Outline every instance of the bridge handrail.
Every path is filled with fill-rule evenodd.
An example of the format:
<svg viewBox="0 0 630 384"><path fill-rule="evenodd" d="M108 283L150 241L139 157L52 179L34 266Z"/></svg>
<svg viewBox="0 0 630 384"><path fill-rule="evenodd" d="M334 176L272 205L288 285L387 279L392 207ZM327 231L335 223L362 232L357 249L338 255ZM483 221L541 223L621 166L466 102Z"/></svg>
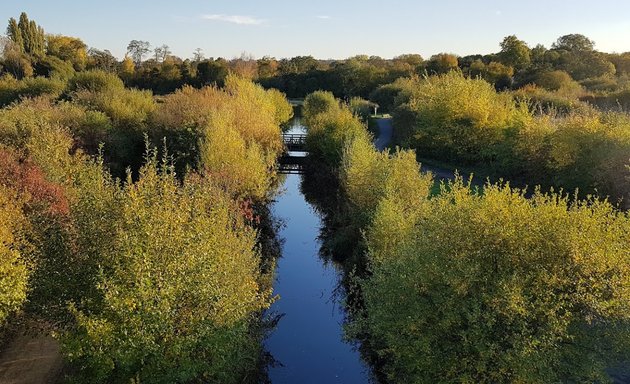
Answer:
<svg viewBox="0 0 630 384"><path fill-rule="evenodd" d="M307 134L297 133L299 134L291 133L283 133L282 136L284 138L296 138L305 139L307 136Z"/></svg>
<svg viewBox="0 0 630 384"><path fill-rule="evenodd" d="M283 142L286 144L296 144L298 145L305 144L306 140L306 134L282 134Z"/></svg>

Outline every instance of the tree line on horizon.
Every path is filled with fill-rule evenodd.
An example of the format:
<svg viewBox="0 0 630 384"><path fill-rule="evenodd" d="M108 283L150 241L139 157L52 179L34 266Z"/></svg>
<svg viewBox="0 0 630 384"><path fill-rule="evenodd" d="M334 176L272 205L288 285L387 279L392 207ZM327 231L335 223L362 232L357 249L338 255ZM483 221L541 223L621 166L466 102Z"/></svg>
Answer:
<svg viewBox="0 0 630 384"><path fill-rule="evenodd" d="M562 89L582 89L579 96L585 98L605 95L629 88L630 53L606 53L595 50L595 42L580 33L561 36L548 48L540 44L532 47L514 35L505 37L496 53L461 56L451 53L438 53L427 59L418 54L403 54L392 59L386 59L376 56L359 55L342 60L322 60L309 56L278 59L267 56L258 59L244 53L238 58L207 58L199 47L190 58L181 58L172 54L170 47L164 44L153 47L148 41L131 40L124 58L119 60L106 49L89 48L80 38L47 33L23 12L19 19L10 18L3 44L0 73L9 74L18 80L31 77L70 78L75 72L97 69L118 74L127 86L151 90L157 94L169 93L185 85L199 87L210 84L222 85L230 72L280 90L289 96L301 98L317 90L329 90L338 97L348 99L354 96L366 98L378 87L404 77L440 74L456 69L470 77L480 77L491 83L499 90L520 88L530 85L535 85L551 91Z"/></svg>

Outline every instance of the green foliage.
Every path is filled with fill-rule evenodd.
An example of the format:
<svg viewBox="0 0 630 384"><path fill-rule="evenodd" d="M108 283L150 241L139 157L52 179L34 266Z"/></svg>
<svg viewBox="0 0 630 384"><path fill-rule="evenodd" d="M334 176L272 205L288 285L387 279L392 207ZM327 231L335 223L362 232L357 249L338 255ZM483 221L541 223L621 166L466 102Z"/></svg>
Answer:
<svg viewBox="0 0 630 384"><path fill-rule="evenodd" d="M603 53L587 51L585 52L572 52L566 55L569 57L566 59L567 63L565 67L566 71L571 74L572 78L579 81L589 78L593 78L605 76L611 76L615 74L615 65L609 61Z"/></svg>
<svg viewBox="0 0 630 384"><path fill-rule="evenodd" d="M37 62L35 66L35 73L40 76L44 76L50 78L54 78L62 80L67 80L73 77L75 73L75 71L71 63L60 59L54 56L46 56Z"/></svg>
<svg viewBox="0 0 630 384"><path fill-rule="evenodd" d="M146 41L136 40L131 40L127 47L127 52L133 60L136 65L140 65L144 56L150 52L150 43Z"/></svg>
<svg viewBox="0 0 630 384"><path fill-rule="evenodd" d="M338 109L339 107L339 103L331 92L317 91L310 94L306 97L302 107L302 114L305 125L309 126L315 123L315 119L321 114Z"/></svg>
<svg viewBox="0 0 630 384"><path fill-rule="evenodd" d="M529 85L511 92L517 103L527 103L531 112L535 115L545 114L554 115L566 115L570 113L585 112L589 110L588 105L577 98L576 89L571 87L565 88L558 91L549 91L543 88L533 85Z"/></svg>
<svg viewBox="0 0 630 384"><path fill-rule="evenodd" d="M470 66L468 72L471 77L480 77L492 84L494 84L496 89L503 89L509 87L512 83L512 77L514 73L514 68L497 62L491 62L487 65L482 62L481 60L477 59Z"/></svg>
<svg viewBox="0 0 630 384"><path fill-rule="evenodd" d="M520 382L597 381L606 377L604 369L618 350L628 346L628 284L629 280L628 257L630 222L628 216L617 212L607 203L594 201L572 204L560 196L537 194L528 200L520 192L503 186L485 185L483 197L474 193L460 181L442 188L441 195L425 202L428 206L407 226L401 212L384 203L367 236L372 262L371 277L362 282L367 317L360 323L373 339L371 343L386 361L385 370L390 382ZM395 246L383 247L390 239L402 234L402 239Z"/></svg>
<svg viewBox="0 0 630 384"><path fill-rule="evenodd" d="M414 151L397 151L391 155L387 152L377 152L367 136L360 136L347 144L344 153L340 177L356 223L361 228L365 227L373 220L383 220L379 213L382 209L379 204L384 201L397 206L407 219L411 219L419 209L418 204L422 204L427 197L432 184L432 179L430 175L420 175ZM395 235L386 243L395 246L397 240ZM404 225L402 221L394 226Z"/></svg>
<svg viewBox="0 0 630 384"><path fill-rule="evenodd" d="M20 53L24 53L24 40L22 36L22 32L20 28L16 19L12 17L9 19L6 33L7 35L15 45Z"/></svg>
<svg viewBox="0 0 630 384"><path fill-rule="evenodd" d="M503 64L519 69L525 68L531 63L530 50L526 43L520 40L516 36L512 35L504 38L500 45L501 45L501 51L497 54Z"/></svg>
<svg viewBox="0 0 630 384"><path fill-rule="evenodd" d="M350 210L352 232L363 231L368 250L369 272L358 281L364 305L348 327L350 335L366 339L390 382L515 382L602 381L607 379L606 370L630 348L629 284L630 280L630 216L618 211L609 203L593 199L570 202L568 197L536 191L533 196L501 184L486 184L482 195L459 180L441 187L439 195L429 198L433 178L421 174L413 152L399 151L392 155L377 152L365 136L345 140L340 179ZM520 121L517 153L540 157L528 159L526 164L538 164L539 169L548 171L551 164L566 160L571 171L556 173L563 175L584 175L583 169L605 164L617 170L630 168L622 165L628 154L625 128L610 129L626 124L620 115L603 116L595 114L587 122L582 115L561 120L569 126L563 127L548 116L528 117ZM321 124L344 108L335 105L310 121ZM609 156L591 157L612 152L623 154L613 166ZM335 237L347 236L347 227ZM626 173L617 180L630 180Z"/></svg>
<svg viewBox="0 0 630 384"><path fill-rule="evenodd" d="M197 64L197 80L200 86L207 85L213 85L220 86L224 85L224 83L229 73L229 70L227 66L227 61L220 59L215 60L209 60L203 61Z"/></svg>
<svg viewBox="0 0 630 384"><path fill-rule="evenodd" d="M87 45L80 39L72 37L60 35L47 35L46 39L47 43L47 49L46 51L49 56L53 56L71 64L75 70L80 71L85 69L87 61Z"/></svg>
<svg viewBox="0 0 630 384"><path fill-rule="evenodd" d="M35 229L29 236L38 251L30 255L37 265L31 276L28 309L45 320L60 327L66 357L71 364L72 380L110 383L137 380L144 382L242 382L258 368L261 334L256 330L259 313L270 304L270 295L260 271L260 255L256 247L257 234L245 221L240 203L232 198L237 194L222 184L227 177L239 189L242 182L229 172L224 178L189 176L181 185L168 165L157 166L153 153L134 184L131 179L122 187L105 171L101 163L89 161L78 151L71 155L73 141L68 132L84 138L94 127L111 126L106 115L69 103L53 104L39 98L0 111L0 142L15 148L26 160L0 152L2 191L0 195L0 233L3 243L13 252L1 254L14 270L0 263L10 279L24 268L14 251L22 249L6 235L5 224L12 225L12 236L16 236L20 217L12 209L8 214L14 221L4 220L4 185L21 194L30 225ZM260 159L256 144L227 153L223 145L240 134L230 131L228 136L215 136L223 141L216 149L228 155L245 156L239 172L250 179L255 168L268 173L267 158ZM23 299L23 282L6 280L9 290L0 291L1 310L14 311ZM237 87L231 90L246 99L244 90ZM269 110L269 121L275 122L275 111Z"/></svg>
<svg viewBox="0 0 630 384"><path fill-rule="evenodd" d="M114 74L100 70L92 70L88 71L77 73L74 77L69 80L67 91L69 93L82 91L97 92L111 92L118 91L124 88L124 84L120 78Z"/></svg>
<svg viewBox="0 0 630 384"><path fill-rule="evenodd" d="M103 113L110 119L113 128L110 135L105 142L105 154L111 165L115 175L122 177L127 167L131 167L136 172L139 168L142 160L140 155L144 146L144 135L147 131L147 122L150 115L157 107L152 92L125 88L121 79L114 74L98 70L80 72L69 81L66 93L73 102L89 110ZM105 123L102 118L100 123Z"/></svg>
<svg viewBox="0 0 630 384"><path fill-rule="evenodd" d="M16 148L24 148L34 130L39 131L39 125L45 122L52 124L57 124L67 128L72 135L77 145L90 154L96 154L99 144L106 142L110 139L112 127L110 119L101 112L88 110L78 105L67 102L61 102L53 103L46 99L38 98L24 101L0 111L0 141Z"/></svg>
<svg viewBox="0 0 630 384"><path fill-rule="evenodd" d="M316 92L306 97L303 108L303 119L308 131L306 142L309 155L320 160L330 168L337 168L341 163L345 146L355 140L361 138L368 140L369 135L365 126L346 105L341 105L329 92Z"/></svg>
<svg viewBox="0 0 630 384"><path fill-rule="evenodd" d="M401 143L415 147L423 154L441 158L469 161L480 159L492 159L495 155L496 145L502 141L507 130L518 125L524 111L516 106L509 95L497 93L489 83L480 79L468 79L456 71L445 75L418 80L407 91L400 101L407 100L394 115L394 123Z"/></svg>
<svg viewBox="0 0 630 384"><path fill-rule="evenodd" d="M21 80L17 80L9 74L0 77L0 106L5 106L24 98L33 98L44 95L51 98L56 98L62 93L65 86L65 82L55 79L50 79L42 77L30 78L25 78Z"/></svg>
<svg viewBox="0 0 630 384"><path fill-rule="evenodd" d="M574 52L579 52L592 51L595 45L594 41L581 34L570 34L559 37L556 42L553 43L552 48L559 50L564 50Z"/></svg>
<svg viewBox="0 0 630 384"><path fill-rule="evenodd" d="M427 71L431 74L442 74L447 73L458 68L458 58L455 54L441 53L431 57L427 64Z"/></svg>
<svg viewBox="0 0 630 384"><path fill-rule="evenodd" d="M288 102L285 94L275 89L267 89L267 95L271 100L274 105L276 111L275 116L275 121L278 126L283 126L291 120L294 114L292 105Z"/></svg>
<svg viewBox="0 0 630 384"><path fill-rule="evenodd" d="M20 52L37 57L43 57L45 49L45 36L43 28L39 26L33 21L29 19L26 13L22 12L18 22L14 18L10 18L7 30L7 35L15 44Z"/></svg>
<svg viewBox="0 0 630 384"><path fill-rule="evenodd" d="M101 304L88 312L75 310L77 329L64 339L64 348L73 364L81 368L79 379L88 379L92 382L125 383L132 379L148 383L192 382L200 381L238 383L254 366L259 352L256 338L248 331L256 313L269 305L269 293L259 289L258 254L255 250L256 233L244 224L230 199L211 185L199 179L189 179L181 187L168 168L158 169L153 160L141 170L138 183L125 185L120 193L118 214L107 219L114 222L109 247L99 248L101 264L107 266L99 276L97 286L103 297ZM101 226L93 222L93 229Z"/></svg>
<svg viewBox="0 0 630 384"><path fill-rule="evenodd" d="M99 91L79 91L73 94L73 101L90 109L103 112L111 119L114 125L118 127L139 130L143 129L148 117L155 110L156 105L151 92L132 89L126 89L122 88L117 90Z"/></svg>
<svg viewBox="0 0 630 384"><path fill-rule="evenodd" d="M624 169L626 165L630 164L630 120L626 115L618 114L595 114L582 116L576 115L557 122L556 130L549 138L551 146L549 164L554 176L554 184L563 186L569 190L576 188L583 189L589 192L594 191L608 195L616 202L621 200L622 206L630 207L630 185L625 177L629 174Z"/></svg>
<svg viewBox="0 0 630 384"><path fill-rule="evenodd" d="M364 122L366 122L372 114L374 110L375 104L367 100L363 99L359 97L353 97L350 101L348 105L351 111L357 116Z"/></svg>
<svg viewBox="0 0 630 384"><path fill-rule="evenodd" d="M584 100L605 111L610 111L625 112L630 111L630 90L626 89L627 90L623 90L606 94L589 97L585 97Z"/></svg>
<svg viewBox="0 0 630 384"><path fill-rule="evenodd" d="M0 298L0 325L4 325L7 317L21 308L26 299L29 273L28 261L24 254L28 246L26 238L27 222L21 210L21 204L14 192L4 186L5 180L0 180Z"/></svg>
<svg viewBox="0 0 630 384"><path fill-rule="evenodd" d="M218 114L208 124L206 136L200 143L200 162L205 172L205 175L232 195L243 198L252 197L262 201L266 198L272 182L269 172L275 162L275 157L267 156L260 146L254 142L248 145L238 131L231 127L230 121Z"/></svg>
<svg viewBox="0 0 630 384"><path fill-rule="evenodd" d="M252 182L234 189L239 194L245 191L250 191L257 197L263 197L270 174L264 170L271 167L282 149L280 124L284 124L291 115L292 109L284 96L276 91L267 91L250 81L231 76L226 79L226 86L224 90L212 87L205 87L199 90L190 87L186 87L164 98L151 118L151 137L158 141L165 136L169 151L175 158L179 170L187 166L204 170L210 174L223 177L226 184L236 186L242 177L249 177ZM230 180L230 172L234 172L235 179ZM228 146L231 150L222 150L221 146ZM248 166L253 166L254 170L248 170ZM240 151L243 147L247 150Z"/></svg>
<svg viewBox="0 0 630 384"><path fill-rule="evenodd" d="M567 72L559 70L551 71L540 73L536 81L536 84L548 90L552 91L567 90L565 91L579 90L580 88L579 84L573 80L571 76Z"/></svg>
<svg viewBox="0 0 630 384"><path fill-rule="evenodd" d="M397 105L397 97L405 90L414 86L416 79L400 78L393 83L384 85L374 90L370 95L370 101L371 101L379 105L379 110L385 113L391 113Z"/></svg>
<svg viewBox="0 0 630 384"><path fill-rule="evenodd" d="M356 56L336 64L333 69L334 72L341 81L340 88L343 92L337 92L338 96L350 97L354 95L356 96L367 97L373 89L384 82L387 74L385 68L379 65L374 65L372 60L366 56Z"/></svg>

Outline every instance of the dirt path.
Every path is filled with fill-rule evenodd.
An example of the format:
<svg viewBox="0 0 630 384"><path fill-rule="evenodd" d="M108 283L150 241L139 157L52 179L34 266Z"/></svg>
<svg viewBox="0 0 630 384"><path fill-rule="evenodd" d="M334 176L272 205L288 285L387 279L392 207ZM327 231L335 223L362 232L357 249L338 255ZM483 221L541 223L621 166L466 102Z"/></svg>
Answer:
<svg viewBox="0 0 630 384"><path fill-rule="evenodd" d="M42 334L32 335L26 335L19 332L5 347L0 350L0 384L52 384L57 383L63 364L58 342L50 336Z"/></svg>

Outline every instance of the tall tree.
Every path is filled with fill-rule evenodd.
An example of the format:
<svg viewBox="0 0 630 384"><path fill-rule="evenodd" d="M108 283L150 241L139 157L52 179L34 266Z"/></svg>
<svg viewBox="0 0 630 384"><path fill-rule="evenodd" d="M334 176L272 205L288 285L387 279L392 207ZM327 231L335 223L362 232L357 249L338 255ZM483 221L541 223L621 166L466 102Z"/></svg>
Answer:
<svg viewBox="0 0 630 384"><path fill-rule="evenodd" d="M203 49L197 47L193 53L193 61L198 63L199 62L203 60L204 60L204 56Z"/></svg>
<svg viewBox="0 0 630 384"><path fill-rule="evenodd" d="M68 36L58 35L47 35L47 53L48 55L57 57L72 64L75 70L84 70L87 62L87 46L81 39Z"/></svg>
<svg viewBox="0 0 630 384"><path fill-rule="evenodd" d="M34 21L29 19L26 13L22 12L18 21L10 17L7 29L7 34L16 45L18 50L22 53L37 57L43 57L45 53L45 36L43 28Z"/></svg>
<svg viewBox="0 0 630 384"><path fill-rule="evenodd" d="M431 56L426 69L430 72L428 73L439 74L446 73L454 69L458 68L459 61L457 56L453 54L443 53Z"/></svg>
<svg viewBox="0 0 630 384"><path fill-rule="evenodd" d="M164 44L154 49L154 53L156 62L162 62L172 53L170 50L168 45Z"/></svg>
<svg viewBox="0 0 630 384"><path fill-rule="evenodd" d="M15 18L10 18L7 29L7 36L15 43L15 47L21 52L24 52L24 43L21 31Z"/></svg>
<svg viewBox="0 0 630 384"><path fill-rule="evenodd" d="M127 52L131 57L137 66L142 62L142 58L148 53L150 52L150 43L146 41L136 40L132 40L128 45Z"/></svg>
<svg viewBox="0 0 630 384"><path fill-rule="evenodd" d="M500 43L501 49L498 56L500 62L519 70L526 68L531 62L531 50L524 41L520 40L514 35L511 35L504 38L504 40Z"/></svg>
<svg viewBox="0 0 630 384"><path fill-rule="evenodd" d="M581 34L570 34L559 37L552 47L553 49L570 51L571 52L580 52L593 51L595 45L594 41Z"/></svg>
<svg viewBox="0 0 630 384"><path fill-rule="evenodd" d="M95 68L110 72L114 72L118 63L117 59L115 58L109 50L104 50L102 51L95 48L90 48L88 52L88 68Z"/></svg>
<svg viewBox="0 0 630 384"><path fill-rule="evenodd" d="M19 19L18 26L20 30L23 41L23 51L28 54L39 57L44 56L45 44L45 36L43 28L37 25L35 21L29 19L26 13L22 12Z"/></svg>

